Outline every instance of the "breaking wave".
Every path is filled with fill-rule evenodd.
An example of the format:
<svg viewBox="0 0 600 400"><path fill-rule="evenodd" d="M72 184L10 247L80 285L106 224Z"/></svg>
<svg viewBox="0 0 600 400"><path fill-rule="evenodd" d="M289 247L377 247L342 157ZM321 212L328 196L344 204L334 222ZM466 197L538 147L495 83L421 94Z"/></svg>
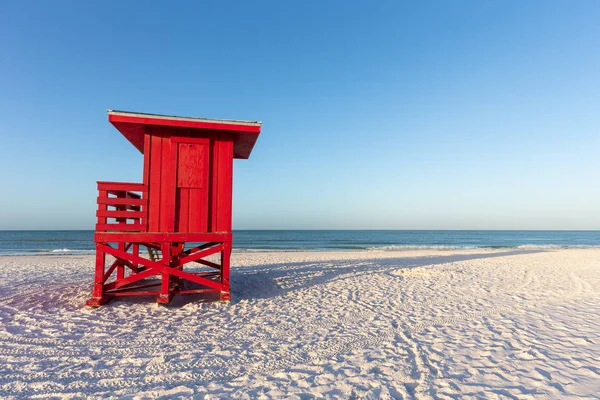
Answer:
<svg viewBox="0 0 600 400"><path fill-rule="evenodd" d="M43 255L91 255L95 254L95 250L91 249L73 249L64 248L60 249L44 249L22 250L12 249L14 250L5 250L0 253L0 255L17 256L21 256L34 255L38 256Z"/></svg>
<svg viewBox="0 0 600 400"><path fill-rule="evenodd" d="M50 253L57 254L92 254L96 251L92 249L72 249L64 248L62 249L55 249L50 251Z"/></svg>
<svg viewBox="0 0 600 400"><path fill-rule="evenodd" d="M369 247L369 250L398 251L423 250L437 250L444 251L459 250L480 249L484 250L487 249L491 250L506 249L533 250L581 249L592 248L600 248L600 246L590 245L556 245L552 244L536 245L525 244L523 245L517 245L513 246L505 245L484 245L480 246L466 245L462 246L456 245L402 245L380 246Z"/></svg>
<svg viewBox="0 0 600 400"><path fill-rule="evenodd" d="M373 246L368 248L368 250L400 251L423 250L453 250L468 249L472 249L479 248L476 246L469 246L447 245L390 245L388 246Z"/></svg>

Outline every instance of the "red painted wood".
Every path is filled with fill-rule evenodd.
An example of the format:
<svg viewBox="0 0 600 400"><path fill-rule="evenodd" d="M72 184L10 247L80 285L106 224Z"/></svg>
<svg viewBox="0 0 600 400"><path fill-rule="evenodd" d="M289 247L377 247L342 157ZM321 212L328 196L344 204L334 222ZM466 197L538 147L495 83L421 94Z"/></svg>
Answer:
<svg viewBox="0 0 600 400"><path fill-rule="evenodd" d="M209 174L209 182L210 186L209 199L208 231L213 232L217 232L217 194L219 170L219 163L218 140L211 140L211 164Z"/></svg>
<svg viewBox="0 0 600 400"><path fill-rule="evenodd" d="M141 280L159 274L157 273L161 272L154 269L148 269L144 271L136 274L131 275L121 280L112 282L104 285L105 291L109 291L115 289L126 286L127 285ZM109 254L111 253L105 252Z"/></svg>
<svg viewBox="0 0 600 400"><path fill-rule="evenodd" d="M222 141L216 141L216 150L218 153L218 163L216 166L217 174L218 172L216 183L215 212L216 221L215 222L215 231L223 231L228 229L223 226L223 191L225 179L226 160L224 156L223 145Z"/></svg>
<svg viewBox="0 0 600 400"><path fill-rule="evenodd" d="M230 141L223 141L221 145L223 153L223 172L221 178L221 184L220 201L222 201L221 218L222 216L222 229L228 231L232 231L232 194L233 172L233 143Z"/></svg>
<svg viewBox="0 0 600 400"><path fill-rule="evenodd" d="M169 206L171 190L171 137L164 137L164 130L162 126L155 129L160 129L161 140L160 181L160 189L159 206L160 210L158 222L158 232L169 232L169 215L172 210L172 205ZM157 161L155 160L150 160L151 168L156 167L152 163Z"/></svg>
<svg viewBox="0 0 600 400"><path fill-rule="evenodd" d="M148 231L153 232L159 232L160 202L161 179L162 147L162 139L154 130L150 130L151 151L151 155L149 163L150 167L149 176L149 204L148 227Z"/></svg>
<svg viewBox="0 0 600 400"><path fill-rule="evenodd" d="M117 275L116 279L119 280L124 279L125 275L125 270L124 263L121 262L117 264ZM118 246L119 250L125 252L126 250L126 245L123 241L122 243L118 243Z"/></svg>
<svg viewBox="0 0 600 400"><path fill-rule="evenodd" d="M189 189L189 202L188 206L189 210L189 223L188 228L190 231L201 232L206 232L210 231L208 224L208 191L201 189Z"/></svg>
<svg viewBox="0 0 600 400"><path fill-rule="evenodd" d="M220 270L221 270L222 266L212 262L205 260L197 260L194 262L210 267Z"/></svg>
<svg viewBox="0 0 600 400"><path fill-rule="evenodd" d="M146 204L146 199L139 199L123 198L101 197L97 197L97 204L116 205L125 205L142 206Z"/></svg>
<svg viewBox="0 0 600 400"><path fill-rule="evenodd" d="M137 257L139 256L139 244L135 243L137 244L133 244L132 249L132 254ZM134 273L137 273L138 271L138 265L136 264L132 264L132 269Z"/></svg>
<svg viewBox="0 0 600 400"><path fill-rule="evenodd" d="M231 231L230 217L231 211L231 198L232 192L231 187L232 166L233 162L232 145L231 141L220 140L216 142L217 161L216 168L216 173L214 177L216 184L214 188L216 192L214 198L214 216L216 219L213 229L216 231Z"/></svg>
<svg viewBox="0 0 600 400"><path fill-rule="evenodd" d="M185 272L177 268L170 267L160 263L154 262L150 260L135 256L129 253L123 252L108 246L100 244L98 247L106 253L112 255L117 258L121 258L128 261L144 265L149 269L138 274L128 276L121 281L114 282L111 284L105 285L105 290L111 290L139 280L139 276L147 277L159 273L165 273L212 288L221 290L222 286L220 282L216 282L208 279Z"/></svg>
<svg viewBox="0 0 600 400"><path fill-rule="evenodd" d="M190 188L179 188L178 191L178 204L175 230L178 232L186 232L190 231L189 225L190 203Z"/></svg>
<svg viewBox="0 0 600 400"><path fill-rule="evenodd" d="M113 195L117 197L126 198L138 199L143 198L141 194L129 191L118 190L109 190L107 191L109 195Z"/></svg>
<svg viewBox="0 0 600 400"><path fill-rule="evenodd" d="M125 287L114 289L109 292L110 294L114 294L118 292L123 292L129 290L133 291L134 290L144 289L161 285L160 281L155 281L153 282L148 284L138 285L132 285Z"/></svg>
<svg viewBox="0 0 600 400"><path fill-rule="evenodd" d="M173 137L172 142L172 161L176 168L175 180L177 184L176 203L175 207L177 216L176 225L177 231L208 231L208 209L207 205L209 188L208 183L208 177L210 165L210 138Z"/></svg>
<svg viewBox="0 0 600 400"><path fill-rule="evenodd" d="M97 245L96 257L95 274L92 296L96 299L101 299L103 296L104 273L105 265L105 253L100 249L100 245Z"/></svg>
<svg viewBox="0 0 600 400"><path fill-rule="evenodd" d="M107 282L114 271L117 267L119 263L119 260L116 260L108 269L105 273L103 277L103 282Z"/></svg>
<svg viewBox="0 0 600 400"><path fill-rule="evenodd" d="M176 201L177 190L176 189L177 169L177 165L176 161L173 157L173 152L176 151L177 144L172 142L174 138L163 138L163 163L166 163L163 173L163 183L165 195L163 202L163 211L166 216L165 221L166 225L161 230L167 232L175 232L175 220L177 212Z"/></svg>
<svg viewBox="0 0 600 400"><path fill-rule="evenodd" d="M182 255L188 255L205 249L216 245L220 243L213 242L209 242L202 245L191 248L183 252Z"/></svg>
<svg viewBox="0 0 600 400"><path fill-rule="evenodd" d="M213 276L215 277L220 276L220 271L203 271L199 272L192 272L190 273L194 275L208 277Z"/></svg>
<svg viewBox="0 0 600 400"><path fill-rule="evenodd" d="M138 232L145 231L146 225L144 224L134 224L117 223L113 224L96 224L96 231L121 231Z"/></svg>
<svg viewBox="0 0 600 400"><path fill-rule="evenodd" d="M167 269L162 272L161 285L160 294L157 301L167 303L171 300L172 295L169 289L171 276L169 272L172 268ZM169 242L164 242L162 245L162 249L163 259L162 263L166 266L171 267L171 251Z"/></svg>
<svg viewBox="0 0 600 400"><path fill-rule="evenodd" d="M96 215L97 217L118 218L116 217L129 219L138 218L144 218L146 214L142 211L128 211L106 210L97 210Z"/></svg>
<svg viewBox="0 0 600 400"><path fill-rule="evenodd" d="M143 179L143 183L147 190L145 194L145 198L149 200L149 192L150 170L151 148L152 138L151 140L151 135L147 133L147 129L144 129L144 154ZM144 221L148 226L149 203L142 210L145 214Z"/></svg>
<svg viewBox="0 0 600 400"><path fill-rule="evenodd" d="M97 244L97 260L93 295L87 304L98 306L117 296L150 294L158 295L158 302L168 302L174 294L219 291L222 300L230 299L230 272L233 157L248 156L260 130L260 126L173 120L156 118L132 118L109 114L109 120L144 154L143 183L113 182L98 181L98 219L94 239ZM144 282L137 282L158 275L161 279L159 292L141 291ZM212 272L192 273L183 271L187 263L212 267ZM147 250L141 251L140 246L158 249L160 254L156 262L142 256ZM185 280L202 285L211 289L182 289L179 280ZM106 253L117 258L106 273L104 265ZM221 253L221 264L202 259L214 253ZM191 242L205 243L185 251L185 244ZM115 242L117 248L107 245Z"/></svg>
<svg viewBox="0 0 600 400"><path fill-rule="evenodd" d="M186 188L205 189L207 184L209 161L209 141L207 138L205 143L190 143L177 141L177 188Z"/></svg>
<svg viewBox="0 0 600 400"><path fill-rule="evenodd" d="M222 251L224 245L220 245L200 251L184 257L180 258L179 262L182 264L199 260L200 259L216 253Z"/></svg>
<svg viewBox="0 0 600 400"><path fill-rule="evenodd" d="M181 243L190 242L224 242L231 241L232 235L228 232L224 232L220 233L216 232L212 233L160 233L156 232L138 233L103 232L96 232L94 236L95 243L104 243L119 242L123 241L127 242L142 243L162 242L165 241Z"/></svg>
<svg viewBox="0 0 600 400"><path fill-rule="evenodd" d="M98 203L98 212L106 212L107 210L107 205L105 204ZM104 224L107 222L107 218L105 216L99 215L97 221L98 224ZM99 191L99 197L105 198L107 195L106 191L100 190Z"/></svg>
<svg viewBox="0 0 600 400"><path fill-rule="evenodd" d="M223 123L209 122L162 119L147 117L148 118L113 115L109 115L109 121L112 123L129 123L145 125L192 128L208 130L247 132L260 133L261 127L254 125L241 125L229 123Z"/></svg>
<svg viewBox="0 0 600 400"><path fill-rule="evenodd" d="M110 190L121 191L143 192L147 192L147 185L139 183L119 182L115 182L97 181L98 190L103 190L112 191Z"/></svg>
<svg viewBox="0 0 600 400"><path fill-rule="evenodd" d="M227 242L223 244L223 249L221 255L222 264L221 277L221 282L223 286L222 291L226 293L230 293L230 262L231 246L231 242Z"/></svg>
<svg viewBox="0 0 600 400"><path fill-rule="evenodd" d="M116 259L105 273L103 278L103 282L108 281L110 277L117 267L121 266L122 267L126 266L131 269L135 272L137 272L137 267L132 264L128 261L124 260ZM128 251L132 244L130 243L127 244L123 242L118 244L119 248L123 251ZM122 274L121 276L117 276L117 280L123 278Z"/></svg>
<svg viewBox="0 0 600 400"><path fill-rule="evenodd" d="M150 129L144 129L144 148L143 155L144 153L143 172L143 184L147 189L149 186L150 161L151 157L151 148L152 138L148 131Z"/></svg>

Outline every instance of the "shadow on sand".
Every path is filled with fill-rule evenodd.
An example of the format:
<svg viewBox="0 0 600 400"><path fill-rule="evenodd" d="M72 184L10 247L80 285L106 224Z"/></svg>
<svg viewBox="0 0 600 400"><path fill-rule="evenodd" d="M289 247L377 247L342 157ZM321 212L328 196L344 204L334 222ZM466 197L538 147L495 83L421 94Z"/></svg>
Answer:
<svg viewBox="0 0 600 400"><path fill-rule="evenodd" d="M456 254L446 255L431 255L415 257L363 258L350 259L341 257L337 259L333 258L322 261L310 261L268 264L254 267L232 269L232 289L233 303L245 300L262 299L281 296L293 291L332 282L349 274L358 275L366 275L377 272L384 272L472 260L502 257L546 252L548 250L512 250L499 253ZM290 283L282 286L281 282Z"/></svg>
<svg viewBox="0 0 600 400"><path fill-rule="evenodd" d="M232 299L230 304L235 304L241 301L264 299L282 296L296 290L304 289L333 282L344 277L349 274L358 275L366 275L376 272L382 272L436 265L465 261L545 252L548 250L513 250L503 252L467 254L433 255L414 257L401 257L393 256L381 258L334 258L323 260L266 264L258 266L232 268L231 275ZM203 294L177 295L166 307L181 307L191 303L214 303L219 301L219 296L216 292ZM156 301L156 296L142 296L118 298L103 307L109 307L125 303L151 303Z"/></svg>

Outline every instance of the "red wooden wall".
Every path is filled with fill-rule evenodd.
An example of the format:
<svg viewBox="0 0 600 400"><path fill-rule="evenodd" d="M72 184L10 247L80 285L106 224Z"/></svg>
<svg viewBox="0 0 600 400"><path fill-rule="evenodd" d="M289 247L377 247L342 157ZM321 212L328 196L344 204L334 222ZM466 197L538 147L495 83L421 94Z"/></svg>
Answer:
<svg viewBox="0 0 600 400"><path fill-rule="evenodd" d="M148 232L231 232L232 190L233 146L233 135L226 133L195 129L155 126L146 126L144 147L144 183L148 185L149 212L148 219Z"/></svg>

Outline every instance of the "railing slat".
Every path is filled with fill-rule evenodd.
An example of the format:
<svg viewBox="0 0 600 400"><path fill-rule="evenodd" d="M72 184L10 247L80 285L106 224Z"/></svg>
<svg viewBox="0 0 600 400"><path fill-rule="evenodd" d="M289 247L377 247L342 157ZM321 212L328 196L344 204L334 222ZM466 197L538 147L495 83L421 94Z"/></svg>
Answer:
<svg viewBox="0 0 600 400"><path fill-rule="evenodd" d="M107 205L105 204L98 204L98 212L102 212L107 210ZM107 219L104 217L99 216L97 222L97 224L103 224L107 222ZM102 190L99 190L99 197L105 197L107 196L107 192Z"/></svg>
<svg viewBox="0 0 600 400"><path fill-rule="evenodd" d="M108 190L107 192L112 195L114 195L121 198L131 198L138 199L142 197L143 196L138 193L133 192L129 191L113 190Z"/></svg>
<svg viewBox="0 0 600 400"><path fill-rule="evenodd" d="M98 190L104 190L108 191L110 190L119 191L148 192L147 186L141 183L116 182L106 182L100 181L97 182L98 186Z"/></svg>
<svg viewBox="0 0 600 400"><path fill-rule="evenodd" d="M139 183L117 182L108 182L98 181L98 195L97 199L98 209L96 213L97 219L96 232L130 232L139 233L147 231L147 206L148 202L147 197L148 190L146 185ZM107 219L111 219L112 223L108 222ZM116 209L107 209L111 207ZM112 195L116 197L108 197Z"/></svg>
<svg viewBox="0 0 600 400"><path fill-rule="evenodd" d="M145 213L141 211L127 211L107 210L99 210L95 213L97 217L118 218L133 218L137 219L145 217Z"/></svg>
<svg viewBox="0 0 600 400"><path fill-rule="evenodd" d="M122 223L118 224L96 224L96 231L126 231L139 232L145 230L146 224L129 224Z"/></svg>
<svg viewBox="0 0 600 400"><path fill-rule="evenodd" d="M147 204L147 200L145 199L122 198L99 197L98 196L97 201L98 204L117 205L143 206Z"/></svg>

